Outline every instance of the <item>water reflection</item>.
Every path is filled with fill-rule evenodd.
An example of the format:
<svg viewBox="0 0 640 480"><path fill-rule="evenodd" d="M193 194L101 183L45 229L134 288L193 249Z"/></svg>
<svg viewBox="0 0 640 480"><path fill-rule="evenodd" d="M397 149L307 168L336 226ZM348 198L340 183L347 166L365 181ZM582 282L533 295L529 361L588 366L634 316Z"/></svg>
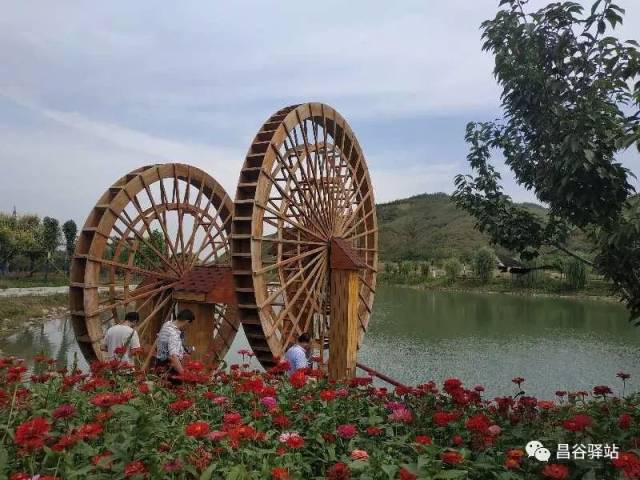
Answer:
<svg viewBox="0 0 640 480"><path fill-rule="evenodd" d="M395 287L378 288L372 322L359 355L359 360L402 381L413 384L433 379L439 382L450 376L457 376L469 385L484 384L488 395L512 394L515 389L510 379L521 374L527 379L525 386L528 393L544 398L553 398L555 390L591 389L594 384L605 384L617 388L619 381L614 375L621 370L632 373L631 390L640 378L640 370L636 360L640 339L639 331L628 324L625 310L619 304L570 299L489 294L434 292Z"/></svg>

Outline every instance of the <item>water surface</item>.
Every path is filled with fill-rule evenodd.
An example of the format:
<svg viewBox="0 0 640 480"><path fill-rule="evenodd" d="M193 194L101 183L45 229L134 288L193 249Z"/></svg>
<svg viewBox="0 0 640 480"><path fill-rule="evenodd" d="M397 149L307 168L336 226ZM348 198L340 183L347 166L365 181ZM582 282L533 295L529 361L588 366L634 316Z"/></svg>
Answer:
<svg viewBox="0 0 640 480"><path fill-rule="evenodd" d="M621 383L615 376L620 370L633 374L626 391L640 390L640 366L637 358L640 351L640 331L628 324L626 311L622 306L614 303L573 299L492 294L436 292L398 287L380 287L377 291L371 325L359 354L359 361L407 384L415 384L431 380L441 383L447 377L458 377L469 386L484 384L489 396L513 394L515 387L510 380L516 376L526 377L524 386L527 393L543 398L553 398L555 390L590 390L594 385L605 384L617 390ZM0 340L0 351L30 360L40 351L55 358L61 363L71 364L76 357L81 368L87 367L76 344L69 318L50 320L42 325L28 327L16 334ZM241 358L236 351L249 345L241 330L236 337L226 359L228 363L239 363Z"/></svg>

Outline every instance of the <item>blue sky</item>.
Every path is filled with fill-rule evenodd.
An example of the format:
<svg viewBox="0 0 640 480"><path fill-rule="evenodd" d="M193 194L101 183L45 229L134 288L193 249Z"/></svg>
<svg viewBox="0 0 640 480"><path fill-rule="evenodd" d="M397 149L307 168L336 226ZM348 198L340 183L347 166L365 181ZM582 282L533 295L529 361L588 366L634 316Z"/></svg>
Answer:
<svg viewBox="0 0 640 480"><path fill-rule="evenodd" d="M346 117L361 141L372 173L377 201L387 201L419 193L452 190L452 176L466 168L463 134L467 121L491 119L498 114L498 89L491 74L492 58L481 52L479 23L495 14L498 0L401 1L338 1L312 2L290 1L215 2L205 1L158 2L150 0L95 2L75 0L52 2L23 0L4 4L0 25L0 210L9 211L15 204L20 212L33 212L82 222L101 193L118 177L143 164L175 161L196 164L217 178L232 195L248 144L263 121L274 111L293 102L321 101L332 105ZM640 29L640 2L619 0L628 13L620 36L636 36ZM517 200L535 200L507 178L505 187ZM628 154L623 157L631 168L640 166L637 155Z"/></svg>

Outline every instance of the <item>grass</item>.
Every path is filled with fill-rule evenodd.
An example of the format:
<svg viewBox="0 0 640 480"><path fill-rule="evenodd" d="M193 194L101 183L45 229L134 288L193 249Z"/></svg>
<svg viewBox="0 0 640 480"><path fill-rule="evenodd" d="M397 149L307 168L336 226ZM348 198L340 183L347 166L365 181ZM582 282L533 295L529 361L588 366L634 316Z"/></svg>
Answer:
<svg viewBox="0 0 640 480"><path fill-rule="evenodd" d="M47 281L44 280L44 274L40 273L36 273L30 277L25 275L15 276L4 276L0 277L0 289L15 288L44 287L51 287L64 286L68 285L69 281L68 277L63 273L55 272L51 272Z"/></svg>
<svg viewBox="0 0 640 480"><path fill-rule="evenodd" d="M68 293L43 296L28 296L0 298L0 332L4 333L17 330L23 326L25 322L31 319L41 317L45 314L45 310L56 308L68 307Z"/></svg>

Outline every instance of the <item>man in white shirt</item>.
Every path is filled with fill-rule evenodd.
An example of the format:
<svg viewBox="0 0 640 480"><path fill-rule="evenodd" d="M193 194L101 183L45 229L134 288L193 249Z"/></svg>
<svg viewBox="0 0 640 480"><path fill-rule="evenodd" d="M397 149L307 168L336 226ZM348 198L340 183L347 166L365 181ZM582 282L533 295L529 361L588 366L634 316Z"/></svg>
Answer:
<svg viewBox="0 0 640 480"><path fill-rule="evenodd" d="M123 361L129 363L133 363L131 354L140 348L140 343L138 333L134 328L137 324L139 320L139 314L136 312L128 312L125 316L124 321L109 328L106 333L103 339L101 349L107 353L107 359L111 360L115 358L119 358Z"/></svg>
<svg viewBox="0 0 640 480"><path fill-rule="evenodd" d="M165 322L159 332L157 338L157 344L155 360L155 366L161 368L169 368L169 373L181 375L184 371L182 363L183 358L186 353L181 336L181 333L194 321L195 317L191 310L185 309L178 313L175 320Z"/></svg>
<svg viewBox="0 0 640 480"><path fill-rule="evenodd" d="M298 341L285 352L285 359L289 364L288 374L291 375L296 371L308 367L309 363L307 353L310 343L310 336L306 333L304 333L298 337Z"/></svg>

